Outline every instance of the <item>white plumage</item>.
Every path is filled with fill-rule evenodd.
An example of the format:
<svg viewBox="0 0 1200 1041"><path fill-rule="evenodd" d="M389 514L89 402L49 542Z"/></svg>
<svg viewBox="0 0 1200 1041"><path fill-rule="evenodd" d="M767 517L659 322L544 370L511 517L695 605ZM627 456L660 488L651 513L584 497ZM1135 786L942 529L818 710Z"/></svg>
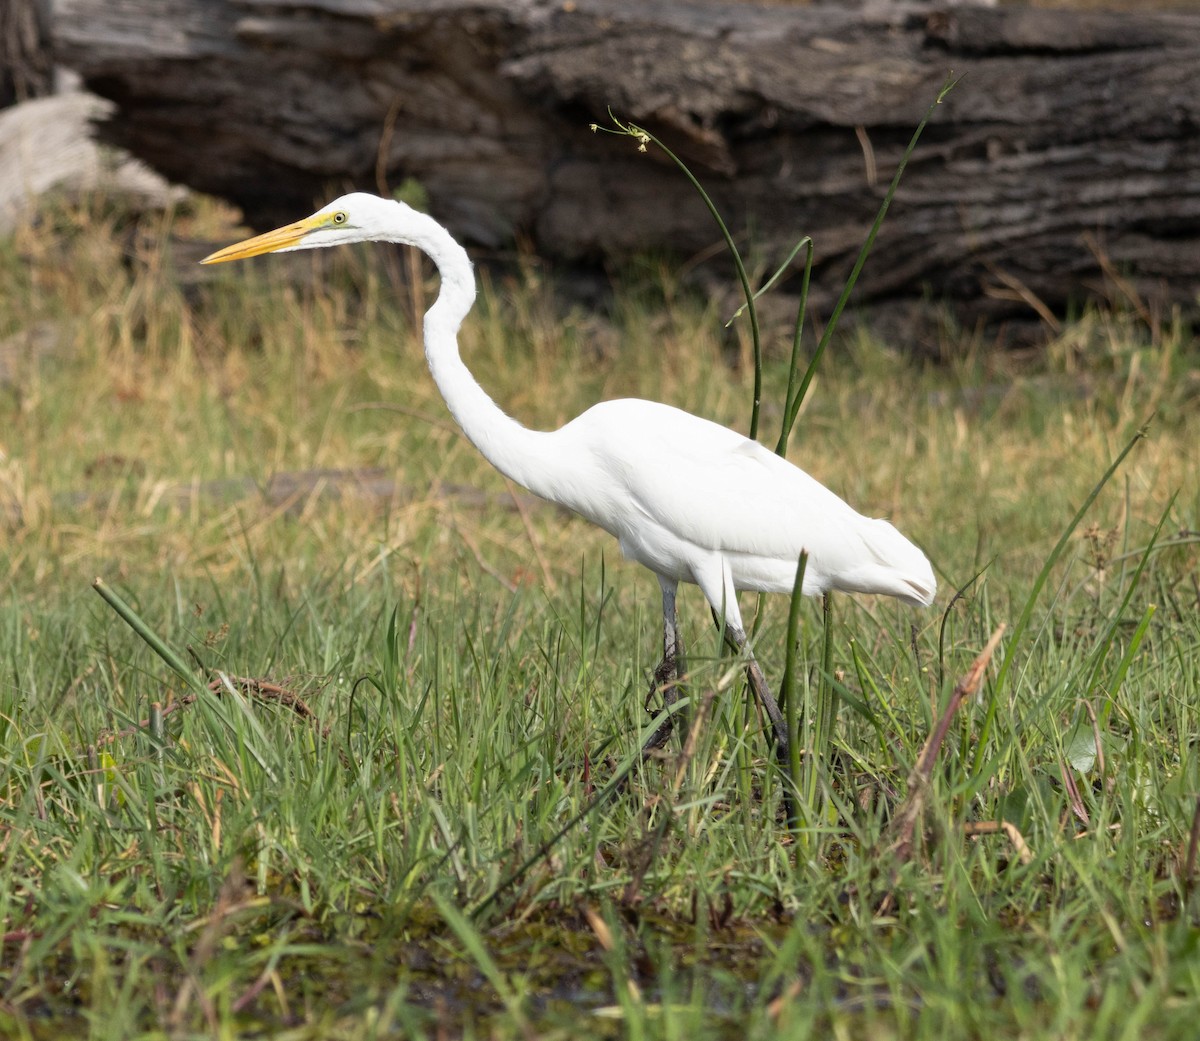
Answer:
<svg viewBox="0 0 1200 1041"><path fill-rule="evenodd" d="M504 413L474 380L458 353L457 333L475 298L475 281L468 255L435 220L395 201L356 192L336 200L307 219L214 253L204 263L365 240L391 241L415 246L431 256L442 278L441 292L425 317L425 350L430 370L455 419L484 456L504 474L540 496L567 507L615 535L624 555L645 565L660 578L664 610L664 660L655 676L670 689L682 673L682 650L675 619L675 592L680 581L698 585L718 616L723 616L729 641L744 649L745 636L735 594L738 589L790 593L802 549L808 555L803 592L812 595L836 590L889 595L915 605L930 604L937 583L926 556L886 521L864 517L801 469L736 432L664 404L628 398L597 404L556 432L529 431ZM786 727L751 657L751 680L774 725L778 752L786 758Z"/></svg>
<svg viewBox="0 0 1200 1041"><path fill-rule="evenodd" d="M672 407L648 401L625 399L598 404L554 434L564 455L571 457L578 477L560 482L550 495L616 536L624 553L665 577L699 585L715 608L724 596L726 617L740 624L732 594L735 589L790 593L801 550L809 552L803 592L812 595L835 589L853 592L886 593L913 604L929 604L937 585L926 557L887 521L867 519L806 473L761 445L731 430Z"/></svg>

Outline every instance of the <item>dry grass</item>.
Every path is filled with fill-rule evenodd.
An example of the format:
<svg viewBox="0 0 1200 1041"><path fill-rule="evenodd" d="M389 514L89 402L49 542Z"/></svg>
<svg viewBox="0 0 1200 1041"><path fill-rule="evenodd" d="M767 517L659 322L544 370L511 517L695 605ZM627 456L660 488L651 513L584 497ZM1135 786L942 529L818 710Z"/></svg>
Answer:
<svg viewBox="0 0 1200 1041"><path fill-rule="evenodd" d="M951 335L954 363L921 366L862 332L834 342L793 438L793 458L863 509L890 516L928 549L943 581L936 612L841 598L833 663L843 705L814 828L791 838L771 820L774 773L736 693L737 670L717 658L694 590L682 606L705 716L681 761L641 771L628 797L591 812L474 922L464 913L570 820L636 745L657 630L655 582L617 558L609 537L509 489L449 422L413 335L413 303L437 289L403 282L404 259L381 247L261 261L201 282L188 258L236 235L227 213L209 203L151 229L98 202L54 211L0 249L0 339L37 327L48 349L12 370L0 392L0 659L0 917L4 922L0 1034L91 1032L96 1037L217 1035L242 1026L300 1037L903 1037L1171 1037L1195 1019L1194 844L1200 505L1200 358L1187 324L1124 301L1071 323L1039 358L1010 358ZM749 390L745 343L655 264L628 273L604 316L565 304L533 263L492 279L463 336L464 355L495 398L531 425L555 426L600 398L630 393L667 400L744 428ZM981 692L948 722L907 863L879 862L925 737L999 622L1014 622L1033 596L1029 627L1011 626L1001 647L1007 681L980 665ZM121 589L157 633L206 667L244 678L181 709L176 681L88 590L96 573ZM1035 577L1098 476L1152 412L1151 432L1096 503L1039 598ZM786 603L768 600L759 656L777 675ZM321 726L253 693L259 679L309 707ZM805 624L801 687L813 683L819 633ZM785 374L772 362L765 400L779 401ZM165 704L162 740L140 726ZM986 565L985 577L951 605L952 592ZM1170 504L1158 550L1144 547Z"/></svg>
<svg viewBox="0 0 1200 1041"><path fill-rule="evenodd" d="M199 252L154 230L124 228L119 213L65 211L15 239L4 268L12 308L0 317L4 334L51 328L56 346L4 389L0 503L21 522L8 526L5 565L14 589L109 568L167 570L184 577L235 573L247 559L346 560L346 574L365 580L397 554L439 571L465 553L489 561L506 582L541 581L606 548L606 536L541 506L510 510L514 494L457 432L427 375L394 264L374 250L262 263L204 281L180 257ZM1084 316L1033 363L972 351L952 369L918 371L895 351L863 336L837 344L798 427L791 457L863 509L889 516L923 543L951 584L996 557L1017 574L1037 567L1057 535L1047 517L1068 514L1131 431L1157 412L1151 436L1126 474L1128 501L1113 497L1096 521L1104 529L1152 525L1172 494L1181 490L1180 509L1195 506L1194 444L1200 383L1188 359L1189 335L1181 323L1147 326L1129 313ZM608 318L560 308L543 273L532 267L490 286L463 339L463 354L499 402L531 426L555 427L599 398L634 394L666 400L742 427L748 395L744 344L723 340L719 317L662 278L657 289L622 292ZM267 489L272 474L379 470L371 482L302 477L290 495ZM218 239L234 234L218 210L205 205L173 230ZM770 391L783 379L777 365L768 375Z"/></svg>

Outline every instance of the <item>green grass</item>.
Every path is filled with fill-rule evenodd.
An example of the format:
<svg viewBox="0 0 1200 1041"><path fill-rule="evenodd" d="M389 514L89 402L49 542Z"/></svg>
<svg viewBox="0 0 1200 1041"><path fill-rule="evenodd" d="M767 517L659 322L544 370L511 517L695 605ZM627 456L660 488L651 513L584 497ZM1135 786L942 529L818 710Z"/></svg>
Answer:
<svg viewBox="0 0 1200 1041"><path fill-rule="evenodd" d="M1198 350L1182 322L1146 322L1135 308L1085 313L1037 360L1010 358L948 332L949 363L924 367L860 332L835 338L799 419L789 455L865 511L887 515L928 550L943 584L933 611L840 596L832 660L843 707L809 827L791 838L779 819L778 779L732 663L720 657L698 592L682 597L696 695L706 714L693 754L638 768L625 794L597 808L505 888L496 889L584 807L637 749L659 628L657 584L584 523L516 495L456 432L427 375L411 319L436 287L407 285L404 259L379 248L260 261L197 283L158 229L135 228L117 208L59 208L0 248L0 338L42 321L58 330L58 352L26 363L0 394L0 908L0 1035L19 1037L223 1037L1154 1038L1191 1037L1200 1003L1197 903L1184 875L1200 780L1194 744L1200 725ZM606 316L564 307L536 264L489 282L462 344L483 385L530 426L556 426L599 398L631 393L666 400L734 425L746 421L749 345L654 263L629 273ZM951 691L1001 621L1010 626L980 694L958 712L935 768L913 860L888 856L911 768ZM315 719L237 686L180 706L189 689L90 588L99 575L200 674L268 679L302 697ZM290 498L265 491L272 472L382 467L385 486L301 484ZM1103 472L1153 413L1150 428L1069 539L1017 632L1044 565ZM763 429L778 428L791 329L767 329ZM788 603L768 597L756 647L770 677L781 678ZM822 651L819 609L805 605L799 691L815 691ZM176 235L229 241L224 214L207 205L174 220ZM128 733L158 702L166 705L165 734ZM973 826L1002 819L1016 832L970 835Z"/></svg>

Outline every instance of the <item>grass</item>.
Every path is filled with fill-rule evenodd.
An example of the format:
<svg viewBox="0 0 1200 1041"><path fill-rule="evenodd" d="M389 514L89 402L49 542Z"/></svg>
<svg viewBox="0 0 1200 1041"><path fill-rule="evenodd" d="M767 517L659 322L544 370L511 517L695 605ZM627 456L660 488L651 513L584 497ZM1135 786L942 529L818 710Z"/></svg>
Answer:
<svg viewBox="0 0 1200 1041"><path fill-rule="evenodd" d="M0 1034L16 1037L218 1037L1167 1038L1191 1036L1200 1000L1195 863L1188 850L1200 785L1194 746L1200 708L1198 350L1185 323L1126 301L1078 315L1037 359L1010 357L948 327L942 364L920 365L860 329L835 338L799 419L789 455L865 511L887 515L926 547L943 583L934 611L839 597L832 664L842 703L831 758L818 772L821 810L793 840L778 821L778 781L735 669L720 656L695 589L681 602L703 721L692 754L641 767L626 794L593 811L505 889L496 888L582 808L637 748L658 633L657 585L601 534L510 489L456 432L425 371L412 320L436 286L407 284L404 258L378 248L276 258L197 280L189 240L229 241L228 214L207 203L151 228L99 200L55 208L0 248L0 339L41 323L58 339L52 354L25 357L0 395L0 850ZM745 421L750 346L653 260L626 273L605 316L561 305L549 275L531 261L489 281L462 344L473 371L506 408L533 426L556 426L599 398L630 393L669 401L735 425ZM930 780L911 859L889 853L920 750L957 683L1001 621L1010 625L979 693L956 714ZM196 697L89 587L98 575L218 691ZM767 330L763 424L777 428L791 329ZM769 676L781 677L788 602L768 597L756 645ZM1152 424L1031 593L1075 512L1151 414ZM801 624L800 694L816 689L822 652L819 610L807 605ZM269 680L304 700L309 717L229 677ZM138 725L163 704L162 729ZM372 471L371 484L331 472Z"/></svg>

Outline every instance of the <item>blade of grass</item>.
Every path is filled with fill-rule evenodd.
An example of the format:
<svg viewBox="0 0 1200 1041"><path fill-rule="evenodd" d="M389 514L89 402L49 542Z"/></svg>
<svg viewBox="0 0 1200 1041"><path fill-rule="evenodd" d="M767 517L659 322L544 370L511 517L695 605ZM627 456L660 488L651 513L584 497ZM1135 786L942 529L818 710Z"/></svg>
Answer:
<svg viewBox="0 0 1200 1041"><path fill-rule="evenodd" d="M631 123L622 123L610 110L609 116L617 130L611 131L596 124L590 125L593 131L603 130L630 136L639 142L639 149L645 151L647 143L654 143L679 169L696 190L715 221L730 253L746 302L744 306L750 321L754 366L753 402L748 436L753 440L757 439L762 390L762 356L760 327L755 303L756 295L752 288L744 261L733 237L715 204L700 182L683 161L659 139L644 128Z"/></svg>
<svg viewBox="0 0 1200 1041"><path fill-rule="evenodd" d="M789 364L788 382L785 394L784 416L793 415L793 404L797 399L799 392L796 385L800 359L800 352L806 315L814 252L813 240L807 239L808 246L802 278L800 298L794 326L792 348ZM775 450L778 455L786 456L788 438L790 433L790 428L785 418ZM811 361L805 374L811 384L811 378L809 373L815 370ZM798 415L799 404L795 410Z"/></svg>
<svg viewBox="0 0 1200 1041"><path fill-rule="evenodd" d="M1178 497L1177 493L1172 495L1135 567L1132 575L1124 584L1125 590L1120 604L1108 622L1105 632L1097 649L1092 655L1092 666L1082 689L1089 694L1096 687L1101 672L1118 633L1123 626L1127 609L1158 543L1158 539ZM1115 682L1109 684L1108 695L1099 714L1097 728L1102 729L1106 724L1132 654L1140 644L1156 608L1150 604L1114 676ZM1085 721L1081 715L1076 721L1074 730L1078 731Z"/></svg>
<svg viewBox="0 0 1200 1041"><path fill-rule="evenodd" d="M483 937L468 918L441 894L435 891L432 898L440 915L457 937L480 971L488 980L525 1037L533 1037L534 1033L524 1012L521 999L509 983L505 975L483 942Z"/></svg>
<svg viewBox="0 0 1200 1041"><path fill-rule="evenodd" d="M476 920L505 891L520 880L530 868L544 858L555 845L580 822L604 805L611 797L621 791L629 775L642 761L642 749L649 738L668 719L686 710L691 700L684 696L657 714L640 736L636 750L626 757L607 785L603 788L533 853L513 871L499 882L491 892L470 911L471 920Z"/></svg>
<svg viewBox="0 0 1200 1041"><path fill-rule="evenodd" d="M972 773L978 773L985 756L1000 697L1023 635L1030 625L1034 608L1053 568L1065 549L1072 535L1100 493L1136 445L1148 435L1146 423L1132 437L1093 488L1064 530L1036 578L1008 642L1004 657L991 690L987 712L977 740Z"/></svg>
<svg viewBox="0 0 1200 1041"><path fill-rule="evenodd" d="M812 746L804 764L802 790L805 803L811 809L817 806L821 765L828 760L832 743L832 737L838 704L838 694L832 679L833 616L830 593L822 595L823 638L822 663L818 678L815 704ZM818 820L824 815L820 812L813 812L814 820Z"/></svg>
<svg viewBox="0 0 1200 1041"><path fill-rule="evenodd" d="M823 644L822 665L818 683L817 709L818 715L818 730L817 747L822 758L827 756L832 746L832 738L839 707L837 686L832 682L832 664L834 623L832 595L829 591L822 596Z"/></svg>
<svg viewBox="0 0 1200 1041"><path fill-rule="evenodd" d="M1123 597L1103 642L1103 652L1106 656L1117 626L1122 619L1142 576L1152 557L1161 546L1160 535L1178 499L1179 493L1177 489L1170 497L1145 547L1140 552L1132 575L1126 580L1122 577L1125 589ZM1089 682L1089 689L1104 660L1097 661L1097 666ZM1127 553L1123 555L1127 559L1134 554Z"/></svg>
<svg viewBox="0 0 1200 1041"><path fill-rule="evenodd" d="M1146 635L1157 609L1155 605L1149 604L1130 640L1129 645L1114 672L1109 684L1108 697L1099 714L1098 723L1103 727L1111 713L1117 695L1125 679L1134 658L1137 654Z"/></svg>
<svg viewBox="0 0 1200 1041"><path fill-rule="evenodd" d="M194 690L203 695L208 693L208 688L176 652L160 639L130 606L127 602L106 584L100 577L94 579L93 588L153 651L182 679Z"/></svg>
<svg viewBox="0 0 1200 1041"><path fill-rule="evenodd" d="M808 555L806 551L801 551L798 560L797 570L790 601L786 635L785 668L782 683L781 698L789 739L789 775L785 780L796 793L800 791L801 772L797 683L800 665L797 659L799 651L799 625L803 595L802 590ZM798 822L794 817L787 821L789 830L795 832ZM790 803L795 808L795 800Z"/></svg>
<svg viewBox="0 0 1200 1041"><path fill-rule="evenodd" d="M794 397L788 400L777 449L780 455L785 454L789 437L796 418L816 372L816 368L829 343L886 216L908 162L933 112L956 86L960 79L951 75L943 84L934 100L929 106L910 139L874 221L820 339Z"/></svg>
<svg viewBox="0 0 1200 1041"><path fill-rule="evenodd" d="M810 264L813 251L813 242L810 236L804 236L795 245L777 269L753 295L755 301L770 291L789 268L796 255L807 246L808 252L808 260ZM748 304L742 304L726 322L724 327L729 328L747 310Z"/></svg>

